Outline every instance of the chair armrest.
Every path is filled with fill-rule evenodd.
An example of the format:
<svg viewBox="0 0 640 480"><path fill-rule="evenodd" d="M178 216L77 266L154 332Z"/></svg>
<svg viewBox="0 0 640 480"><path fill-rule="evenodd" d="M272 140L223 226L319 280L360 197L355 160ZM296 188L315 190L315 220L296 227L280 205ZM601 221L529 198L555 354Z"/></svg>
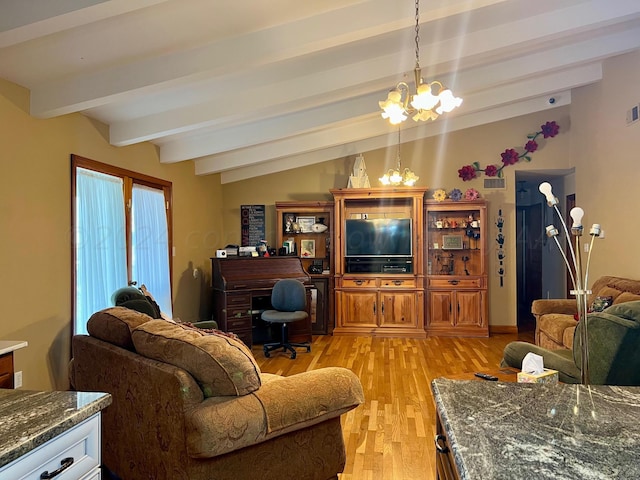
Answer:
<svg viewBox="0 0 640 480"><path fill-rule="evenodd" d="M209 397L186 415L186 440L188 454L194 458L209 458L262 442L281 435L315 425L339 416L364 402L364 396L361 384L357 376L347 368L328 367L285 377L263 375L263 385L251 394L238 397Z"/></svg>
<svg viewBox="0 0 640 480"><path fill-rule="evenodd" d="M346 368L336 367L328 367L320 369L286 377L277 377L263 384L261 388L254 393L260 400L264 407L267 420L268 434L276 433L281 434L315 424L330 418L336 417L356 407L364 402L364 395L360 381L354 373Z"/></svg>
<svg viewBox="0 0 640 480"><path fill-rule="evenodd" d="M581 376L580 371L575 364L573 357L573 353L569 350L549 350L526 342L516 341L506 345L503 351L503 358L501 362L502 367L522 368L522 362L527 353L533 353L542 356L544 367L550 369L559 371L559 381L565 383L580 383Z"/></svg>
<svg viewBox="0 0 640 480"><path fill-rule="evenodd" d="M532 302L531 312L537 317L541 315L553 313L573 315L577 313L577 303L575 299L539 299Z"/></svg>

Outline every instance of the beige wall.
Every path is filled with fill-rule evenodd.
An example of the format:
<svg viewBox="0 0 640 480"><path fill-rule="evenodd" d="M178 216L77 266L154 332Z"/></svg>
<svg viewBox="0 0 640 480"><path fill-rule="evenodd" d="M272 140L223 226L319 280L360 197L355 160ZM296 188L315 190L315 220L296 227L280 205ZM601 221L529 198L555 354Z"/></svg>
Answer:
<svg viewBox="0 0 640 480"><path fill-rule="evenodd" d="M1 286L6 305L0 323L0 338L27 340L30 346L16 353L17 369L23 370L25 388L63 388L66 384L66 363L69 357L70 287L70 261L69 153L73 153L173 181L174 193L174 315L189 321L209 315L210 257L217 248L240 241L240 204L267 204L267 241L274 244L275 200L330 200L329 189L345 187L355 158L350 157L222 186L218 175L195 177L191 162L161 166L155 148L148 143L119 149L108 145L106 127L77 114L49 120L39 120L28 116L28 91L0 79L0 138L3 172L0 182L2 203L2 273ZM515 170L546 171L576 167L575 182L578 204L586 210L585 224L602 223L607 238L598 241L592 262L591 279L606 273L640 278L640 262L634 248L639 230L634 212L639 177L636 158L640 148L640 123L625 126L626 110L639 101L640 51L606 61L602 83L574 90L571 107L564 107L402 145L402 162L421 176L419 184L435 188L477 188L489 202L490 235L490 322L492 326L516 325L515 238ZM562 128L559 136L546 142L530 162L506 168L507 191L484 192L481 179L463 183L457 176L457 169L476 160L483 166L500 161L500 155L506 148L521 147L530 133L549 120L556 120ZM504 287L500 288L497 276L493 236L497 233L493 221L499 208L505 217L507 268ZM363 153L372 185L377 185L377 177L395 162L395 144L389 148ZM193 279L193 267L200 271L199 278Z"/></svg>
<svg viewBox="0 0 640 480"><path fill-rule="evenodd" d="M15 353L16 369L23 371L24 389L66 388L67 382L71 309L70 154L75 154L168 180L173 182L174 232L175 256L173 260L174 314L186 320L201 319L201 309L206 310L209 261L211 254L208 236L219 234L222 223L221 194L218 176L195 177L192 162L161 166L156 149L150 143L120 148L109 146L106 127L81 115L72 115L42 121L28 115L29 96L27 90L0 79L0 147L3 173L0 177L2 276L0 280L4 311L0 319L0 339L26 340L30 346ZM192 270L195 266L203 272L194 280Z"/></svg>
<svg viewBox="0 0 640 480"><path fill-rule="evenodd" d="M600 223L605 231L605 238L597 241L593 251L591 279L606 273L640 279L640 257L636 251L640 234L637 210L639 202L637 197L640 187L640 122L626 126L626 111L640 102L640 50L626 55L607 60L605 64L603 82L576 90L572 107L572 155L576 165L576 192L577 204L584 208L586 224Z"/></svg>

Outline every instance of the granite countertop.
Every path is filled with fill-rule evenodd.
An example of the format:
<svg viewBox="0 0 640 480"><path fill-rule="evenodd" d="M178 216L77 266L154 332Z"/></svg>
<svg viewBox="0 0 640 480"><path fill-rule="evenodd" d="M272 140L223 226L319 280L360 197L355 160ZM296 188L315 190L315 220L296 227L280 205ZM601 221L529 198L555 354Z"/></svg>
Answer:
<svg viewBox="0 0 640 480"><path fill-rule="evenodd" d="M535 479L592 480L640 478L640 387L525 384L479 381L459 381L440 378L432 382L434 397L461 479L473 480L508 479Z"/></svg>
<svg viewBox="0 0 640 480"><path fill-rule="evenodd" d="M106 393L89 392L39 391L0 389L0 468L64 432L103 409L111 404L111 395Z"/></svg>

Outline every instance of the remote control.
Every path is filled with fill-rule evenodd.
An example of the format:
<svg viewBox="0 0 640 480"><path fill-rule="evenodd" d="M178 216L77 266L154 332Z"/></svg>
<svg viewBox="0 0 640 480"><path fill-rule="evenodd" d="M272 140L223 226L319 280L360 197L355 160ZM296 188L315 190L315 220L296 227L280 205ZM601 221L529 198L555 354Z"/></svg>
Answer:
<svg viewBox="0 0 640 480"><path fill-rule="evenodd" d="M499 379L496 376L484 373L479 372L474 374L477 377L481 378L485 380L493 381L497 381Z"/></svg>

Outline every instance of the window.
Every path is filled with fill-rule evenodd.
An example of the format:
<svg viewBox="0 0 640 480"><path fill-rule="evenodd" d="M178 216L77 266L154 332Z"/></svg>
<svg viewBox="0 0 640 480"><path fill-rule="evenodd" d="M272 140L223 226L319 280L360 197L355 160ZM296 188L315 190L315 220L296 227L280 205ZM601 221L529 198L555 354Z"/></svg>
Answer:
<svg viewBox="0 0 640 480"><path fill-rule="evenodd" d="M171 186L169 182L72 155L72 226L74 234L73 251L73 294L74 333L86 333L86 322L92 313L112 305L111 296L117 289L131 284L144 285L153 294L163 313L172 316L171 289L171 213L170 208Z"/></svg>

